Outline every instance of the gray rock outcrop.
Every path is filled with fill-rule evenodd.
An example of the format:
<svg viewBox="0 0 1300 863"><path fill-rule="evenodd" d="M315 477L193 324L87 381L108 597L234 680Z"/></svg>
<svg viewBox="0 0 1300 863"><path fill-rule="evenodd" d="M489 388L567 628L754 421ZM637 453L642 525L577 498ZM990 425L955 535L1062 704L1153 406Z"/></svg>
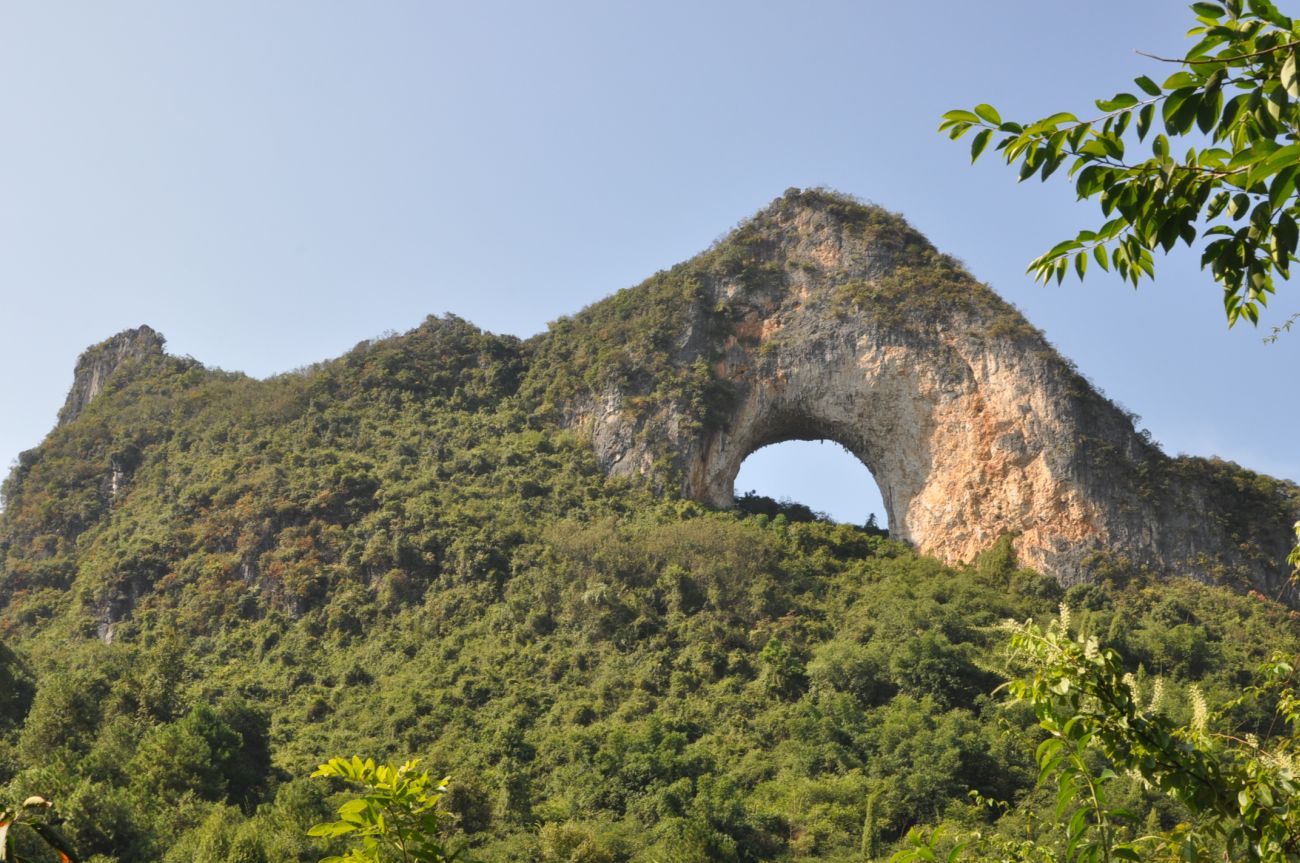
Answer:
<svg viewBox="0 0 1300 863"><path fill-rule="evenodd" d="M124 364L152 356L162 356L166 341L161 334L146 325L137 328L121 332L83 352L77 362L74 373L74 380L58 418L58 425L64 425L74 420L104 388L115 372Z"/></svg>

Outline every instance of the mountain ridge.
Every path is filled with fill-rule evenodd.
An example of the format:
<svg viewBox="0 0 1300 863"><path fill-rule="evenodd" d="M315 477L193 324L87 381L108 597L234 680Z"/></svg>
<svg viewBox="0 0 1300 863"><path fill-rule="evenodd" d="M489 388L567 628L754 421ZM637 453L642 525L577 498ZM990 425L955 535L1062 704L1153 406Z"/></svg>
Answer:
<svg viewBox="0 0 1300 863"><path fill-rule="evenodd" d="M511 405L530 429L563 428L589 442L598 465L613 477L638 477L651 488L723 507L730 505L734 475L750 451L784 439L836 439L866 464L880 485L894 534L951 563L968 563L1003 535L1011 535L1020 559L1068 584L1093 580L1116 554L1163 574L1189 575L1295 601L1283 562L1300 493L1296 486L1212 460L1171 459L1134 430L1131 418L1100 395L1015 309L939 251L900 217L826 190L791 190L702 254L566 317L527 341L487 333L453 316L430 319L404 336L361 343L344 357L265 384L302 390L286 417L300 420L328 390L322 381L369 350L386 357L359 382L363 389L392 388L410 398L446 397L474 408ZM164 337L146 326L118 334L82 354L55 434L80 419L104 391L152 369L175 375L172 411L187 383L233 377L163 353ZM111 504L146 457L150 435L132 432L108 449L95 495ZM16 495L38 450L24 455L5 487L6 502ZM155 436L167 437L167 418L152 418Z"/></svg>

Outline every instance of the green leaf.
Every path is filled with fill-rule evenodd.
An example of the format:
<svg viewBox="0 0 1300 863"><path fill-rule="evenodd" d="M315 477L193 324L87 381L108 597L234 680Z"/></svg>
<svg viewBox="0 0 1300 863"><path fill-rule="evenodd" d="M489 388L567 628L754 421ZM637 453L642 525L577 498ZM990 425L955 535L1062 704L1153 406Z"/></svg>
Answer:
<svg viewBox="0 0 1300 863"><path fill-rule="evenodd" d="M1228 169L1232 170L1254 164L1276 152L1276 146L1267 141L1259 141L1256 146L1243 148L1236 153L1228 164Z"/></svg>
<svg viewBox="0 0 1300 863"><path fill-rule="evenodd" d="M1257 16L1282 29L1290 30L1292 26L1291 19L1281 14L1275 5L1269 0L1248 0L1248 7Z"/></svg>
<svg viewBox="0 0 1300 863"><path fill-rule="evenodd" d="M1154 279L1154 265L1152 255L1145 249L1141 249L1137 257L1137 263L1140 270L1150 278Z"/></svg>
<svg viewBox="0 0 1300 863"><path fill-rule="evenodd" d="M1132 119L1132 111L1125 111L1115 116L1114 134L1122 137Z"/></svg>
<svg viewBox="0 0 1300 863"><path fill-rule="evenodd" d="M1290 144L1271 153L1265 158L1252 166L1247 176L1247 188L1251 187L1256 183L1269 177L1285 168L1300 164L1300 144Z"/></svg>
<svg viewBox="0 0 1300 863"><path fill-rule="evenodd" d="M996 126L1001 125L1002 121L998 112L993 106L986 104L981 104L976 106L974 110L978 117Z"/></svg>
<svg viewBox="0 0 1300 863"><path fill-rule="evenodd" d="M1229 100L1225 105L1221 114L1218 128L1215 133L1216 140L1224 140L1231 135L1239 119L1245 116L1241 112L1247 101L1247 97L1243 94L1238 94Z"/></svg>
<svg viewBox="0 0 1300 863"><path fill-rule="evenodd" d="M1196 118L1201 99L1201 93L1195 88L1186 88L1174 92L1166 100L1162 108L1162 115L1166 130L1171 135L1181 135L1187 132Z"/></svg>
<svg viewBox="0 0 1300 863"><path fill-rule="evenodd" d="M364 824L367 820L363 817L371 807L365 799L354 799L340 806L338 810L340 816L343 821L355 824Z"/></svg>
<svg viewBox="0 0 1300 863"><path fill-rule="evenodd" d="M1216 88L1212 91L1208 91L1204 94L1196 114L1196 123L1201 132L1208 134L1214 128L1219 116L1223 100L1222 91Z"/></svg>
<svg viewBox="0 0 1300 863"><path fill-rule="evenodd" d="M1040 178L1043 182L1054 173L1060 166L1063 162L1063 157L1059 156L1048 159L1043 163Z"/></svg>
<svg viewBox="0 0 1300 863"><path fill-rule="evenodd" d="M1109 271L1110 267L1105 248L1099 245L1094 247L1093 252L1094 258L1103 271Z"/></svg>
<svg viewBox="0 0 1300 863"><path fill-rule="evenodd" d="M333 838L357 831L360 828L356 825L343 822L332 822L314 825L307 831L307 835L320 837Z"/></svg>
<svg viewBox="0 0 1300 863"><path fill-rule="evenodd" d="M1215 48L1222 44L1227 39L1226 35L1220 32L1212 32L1187 51L1184 57L1185 61L1202 58Z"/></svg>
<svg viewBox="0 0 1300 863"><path fill-rule="evenodd" d="M1122 140L1117 136L1113 134L1106 134L1096 139L1102 144L1108 155L1116 159L1122 159L1124 155L1124 148Z"/></svg>
<svg viewBox="0 0 1300 863"><path fill-rule="evenodd" d="M978 115L969 111L961 110L951 110L942 115L942 119L956 121L971 123L978 123L981 119Z"/></svg>
<svg viewBox="0 0 1300 863"><path fill-rule="evenodd" d="M1229 162L1232 156L1231 152L1225 149L1216 147L1212 147L1201 151L1197 160L1202 167L1215 168L1221 168Z"/></svg>
<svg viewBox="0 0 1300 863"><path fill-rule="evenodd" d="M1159 244L1166 253L1171 250L1179 237L1180 223L1175 219L1170 218L1164 222L1157 233Z"/></svg>
<svg viewBox="0 0 1300 863"><path fill-rule="evenodd" d="M1079 152L1086 155L1104 158L1109 155L1109 148L1104 144L1100 138L1094 138L1079 148Z"/></svg>
<svg viewBox="0 0 1300 863"><path fill-rule="evenodd" d="M1225 191L1221 191L1215 197L1207 209L1205 215L1208 221L1215 218L1221 213L1227 205L1231 197L1229 192Z"/></svg>
<svg viewBox="0 0 1300 863"><path fill-rule="evenodd" d="M1019 180L1022 181L1026 179L1035 172L1038 166L1031 153L1025 158L1019 173Z"/></svg>
<svg viewBox="0 0 1300 863"><path fill-rule="evenodd" d="M1269 202L1273 209L1279 208L1284 201L1294 195L1296 188L1296 182L1297 172L1300 172L1300 164L1293 163L1279 171L1272 181L1269 190Z"/></svg>
<svg viewBox="0 0 1300 863"><path fill-rule="evenodd" d="M1137 105L1140 101L1136 96L1128 93L1120 93L1109 100L1096 100L1097 107L1101 110L1108 113L1127 108Z"/></svg>
<svg viewBox="0 0 1300 863"><path fill-rule="evenodd" d="M1150 128L1154 114L1155 104L1147 104L1139 112L1136 125L1139 140L1143 140Z"/></svg>
<svg viewBox="0 0 1300 863"><path fill-rule="evenodd" d="M1068 132L1067 137L1071 151L1077 151L1091 130L1092 126L1088 123L1081 123Z"/></svg>
<svg viewBox="0 0 1300 863"><path fill-rule="evenodd" d="M1058 753L1064 743L1058 738L1049 737L1039 744L1036 750L1035 755L1036 760L1040 763L1044 763L1048 760L1053 759Z"/></svg>
<svg viewBox="0 0 1300 863"><path fill-rule="evenodd" d="M1107 168L1097 165L1090 165L1079 172L1076 181L1076 190L1081 200L1092 196L1102 189Z"/></svg>
<svg viewBox="0 0 1300 863"><path fill-rule="evenodd" d="M1300 99L1300 77L1297 73L1297 54L1296 49L1292 48L1287 53L1281 69L1279 79L1284 89L1291 97Z"/></svg>
<svg viewBox="0 0 1300 863"><path fill-rule="evenodd" d="M990 139L992 132L990 129L983 129L973 137L971 145L971 160L973 164L985 149Z"/></svg>
<svg viewBox="0 0 1300 863"><path fill-rule="evenodd" d="M1061 256L1080 247L1080 243L1076 240L1071 239L1062 241L1056 244L1048 253L1043 256L1044 259L1053 259Z"/></svg>
<svg viewBox="0 0 1300 863"><path fill-rule="evenodd" d="M1295 254L1297 247L1297 224L1294 218L1288 213L1282 213L1274 227L1275 241L1289 254Z"/></svg>
<svg viewBox="0 0 1300 863"><path fill-rule="evenodd" d="M1160 86L1147 76L1141 76L1134 81L1143 91L1152 96L1158 96L1162 94Z"/></svg>
<svg viewBox="0 0 1300 863"><path fill-rule="evenodd" d="M1085 275L1088 260L1087 253L1081 251L1075 255L1074 262L1076 271L1078 278L1082 281Z"/></svg>
<svg viewBox="0 0 1300 863"><path fill-rule="evenodd" d="M1048 159L1056 159L1061 153L1068 134L1064 129L1053 134L1049 139L1047 149Z"/></svg>
<svg viewBox="0 0 1300 863"><path fill-rule="evenodd" d="M1088 825L1087 821L1088 809L1080 807L1071 818L1067 827L1067 835L1071 842L1077 841L1084 833L1087 829Z"/></svg>
<svg viewBox="0 0 1300 863"><path fill-rule="evenodd" d="M1041 124L1049 126L1057 126L1063 123L1077 123L1078 119L1076 115L1068 112L1059 112L1039 121Z"/></svg>

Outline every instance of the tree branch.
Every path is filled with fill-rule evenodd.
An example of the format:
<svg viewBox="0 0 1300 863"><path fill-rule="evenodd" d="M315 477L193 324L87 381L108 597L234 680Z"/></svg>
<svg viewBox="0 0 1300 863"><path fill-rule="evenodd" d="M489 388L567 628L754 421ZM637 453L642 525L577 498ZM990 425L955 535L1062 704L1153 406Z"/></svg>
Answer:
<svg viewBox="0 0 1300 863"><path fill-rule="evenodd" d="M1220 63L1227 64L1235 61L1256 58L1289 48L1300 46L1300 39L1270 49L1229 57L1202 58L1188 59L1166 58L1135 49L1135 53L1147 58L1162 62L1187 65L1213 64Z"/></svg>

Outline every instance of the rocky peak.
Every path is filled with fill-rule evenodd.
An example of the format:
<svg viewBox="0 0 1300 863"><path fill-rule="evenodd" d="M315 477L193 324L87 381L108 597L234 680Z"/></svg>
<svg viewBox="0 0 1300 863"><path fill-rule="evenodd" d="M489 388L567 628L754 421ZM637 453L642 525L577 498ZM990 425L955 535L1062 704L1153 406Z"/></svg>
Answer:
<svg viewBox="0 0 1300 863"><path fill-rule="evenodd" d="M119 333L83 352L77 362L74 373L74 381L59 415L58 424L63 425L73 421L105 387L109 381L120 368L150 357L163 355L165 343L163 335L146 325Z"/></svg>
<svg viewBox="0 0 1300 863"><path fill-rule="evenodd" d="M638 475L719 507L731 505L735 477L745 457L765 445L790 440L832 439L856 455L872 472L885 500L891 533L951 563L968 563L1002 536L1011 535L1020 560L1067 583L1094 579L1098 553L1118 553L1160 572L1246 584L1288 599L1292 590L1283 564L1300 490L1221 463L1169 458L1136 432L1129 417L1092 388L1023 316L894 214L828 192L791 190L698 258L586 311L553 335L587 348L570 356L596 357L601 365L580 370L595 389L575 392L560 408L564 423L589 434L599 459L611 474Z"/></svg>

